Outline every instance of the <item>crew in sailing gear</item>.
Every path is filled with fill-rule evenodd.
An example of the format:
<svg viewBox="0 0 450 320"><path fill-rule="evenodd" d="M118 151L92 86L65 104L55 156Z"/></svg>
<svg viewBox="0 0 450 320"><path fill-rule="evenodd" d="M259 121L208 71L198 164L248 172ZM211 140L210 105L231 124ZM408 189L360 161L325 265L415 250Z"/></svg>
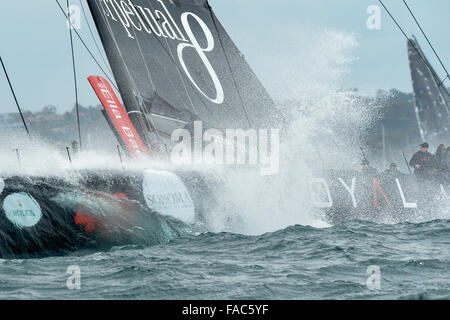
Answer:
<svg viewBox="0 0 450 320"><path fill-rule="evenodd" d="M421 149L413 155L409 163L409 165L415 169L414 172L415 176L424 177L428 178L431 177L432 173L436 171L436 159L434 155L428 152L429 145L425 142L420 145Z"/></svg>
<svg viewBox="0 0 450 320"><path fill-rule="evenodd" d="M368 160L364 159L361 164L362 166L361 171L362 169L363 174L364 174L371 177L378 177L379 174L377 170L371 166Z"/></svg>
<svg viewBox="0 0 450 320"><path fill-rule="evenodd" d="M440 144L437 149L436 152L435 156L436 158L436 168L440 171L444 171L446 166L447 154L447 150L444 144Z"/></svg>
<svg viewBox="0 0 450 320"><path fill-rule="evenodd" d="M397 176L402 174L402 172L398 170L397 164L395 163L391 163L389 168L384 171L383 174L394 176Z"/></svg>

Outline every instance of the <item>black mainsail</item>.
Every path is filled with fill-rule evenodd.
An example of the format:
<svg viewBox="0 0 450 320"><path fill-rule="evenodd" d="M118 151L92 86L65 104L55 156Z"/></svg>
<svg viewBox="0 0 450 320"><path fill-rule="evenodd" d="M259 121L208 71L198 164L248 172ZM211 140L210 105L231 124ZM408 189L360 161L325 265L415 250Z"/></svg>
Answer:
<svg viewBox="0 0 450 320"><path fill-rule="evenodd" d="M414 36L408 42L408 53L412 80L414 93L414 101L419 129L421 136L424 141L430 141L434 143L441 143L450 138L450 115L449 104L447 98L447 92L442 85L441 81L422 51Z"/></svg>
<svg viewBox="0 0 450 320"><path fill-rule="evenodd" d="M271 117L277 117L273 101L254 73L217 18L206 0L87 0L120 91L126 109L132 121L146 143L150 142L148 132L153 132L169 138L175 128L189 127L193 121L202 120L205 127L216 128L238 128L242 129L267 127Z"/></svg>

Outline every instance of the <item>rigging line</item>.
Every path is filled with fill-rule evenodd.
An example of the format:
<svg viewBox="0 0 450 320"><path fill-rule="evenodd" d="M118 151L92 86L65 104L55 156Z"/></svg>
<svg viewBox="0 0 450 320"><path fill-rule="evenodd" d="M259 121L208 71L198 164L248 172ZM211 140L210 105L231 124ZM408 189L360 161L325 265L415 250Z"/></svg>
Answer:
<svg viewBox="0 0 450 320"><path fill-rule="evenodd" d="M187 96L188 96L189 102L191 106L193 112L196 114L198 113L194 106L192 99L188 91L184 79L183 81L183 77L179 68L177 68L177 71L180 77L180 79L182 83ZM173 55L173 53L171 49L167 39L165 39L165 41L166 43L171 56L172 56L172 60L174 60Z"/></svg>
<svg viewBox="0 0 450 320"><path fill-rule="evenodd" d="M235 86L236 90L237 93L241 103L242 109L243 109L248 122L251 127L251 122L247 111L244 104L243 99L238 86L234 73L232 69L230 61L225 49L222 38L221 38L217 24L211 7L208 0L206 0L206 3L209 11L216 31L218 36L219 41L225 56L229 70Z"/></svg>
<svg viewBox="0 0 450 320"><path fill-rule="evenodd" d="M383 7L389 15L398 28L411 45L428 68L429 70L433 70L433 68L432 67L421 53L414 43L406 34L403 29L396 20L391 13L387 8L382 1L383 0L378 0ZM446 89L445 92L449 95L450 97L450 95Z"/></svg>
<svg viewBox="0 0 450 320"><path fill-rule="evenodd" d="M31 139L31 136L27 125L25 120L17 98L11 82L5 66L3 60L1 56L0 57L0 61L5 74L11 91L13 96L20 115L27 134L30 139Z"/></svg>
<svg viewBox="0 0 450 320"><path fill-rule="evenodd" d="M195 108L191 97L188 91L185 83L182 76L181 72L177 67L177 71L179 75L179 76L184 88L186 94L189 100L189 102L192 108L192 111L195 113L193 114L197 114L197 112ZM173 55L173 53L168 42L167 38L164 38L166 44L168 48L172 60L174 60ZM147 2L151 10L152 9L154 12L154 9L152 5L150 0L147 1ZM159 21L159 18L156 20ZM190 108L185 108L188 109Z"/></svg>
<svg viewBox="0 0 450 320"><path fill-rule="evenodd" d="M437 58L442 67L446 73L447 77L449 77L449 73L446 68L444 64L439 56L436 51L434 47L431 43L429 39L418 21L416 17L405 0L403 0L403 2L407 8L411 15L415 21L421 32L427 41L433 52Z"/></svg>
<svg viewBox="0 0 450 320"><path fill-rule="evenodd" d="M145 119L150 126L154 129L158 140L164 147L165 151L166 152L168 156L170 156L169 154L168 147L166 143L162 138L160 133L154 121L151 111L149 111L144 100L142 99L144 105L141 109L143 115L144 115ZM138 45L139 50L148 75L152 86L153 91L156 93L156 86L155 86L153 81L146 61L141 47L140 42L135 30L133 28L133 32ZM186 88L185 86L185 90L187 90Z"/></svg>
<svg viewBox="0 0 450 320"><path fill-rule="evenodd" d="M448 91L445 90L445 88L439 85L440 81L440 79L434 70L430 67L429 63L425 65L427 68L429 72L431 77L430 80L433 81L437 88L438 94L440 98L442 103L444 104L445 110L447 113L449 117L450 115L449 105L448 102L444 96L444 92L448 94ZM432 108L436 112L434 113L440 114L439 110L436 110L437 105L434 104ZM427 62L429 62L428 61L423 54L419 46L418 48L422 54L422 55Z"/></svg>
<svg viewBox="0 0 450 320"><path fill-rule="evenodd" d="M105 77L109 80L113 87L118 91L117 85L115 83L105 71L93 54L81 36L77 31L75 28L73 30L76 34L90 55L94 61L100 69ZM60 7L61 11L67 20L69 21L70 26L74 27L73 26L67 15L58 0L55 0L59 7Z"/></svg>
<svg viewBox="0 0 450 320"><path fill-rule="evenodd" d="M191 97L188 91L185 83L182 76L181 72L178 67L177 70L181 81L183 85L183 87L188 98L193 112L195 113L193 114L197 114L197 112L195 108ZM168 50L172 58L172 60L174 60L173 55L173 53L171 49L167 39L163 40L165 41L168 48Z"/></svg>
<svg viewBox="0 0 450 320"><path fill-rule="evenodd" d="M382 1L383 0L378 0L383 7L389 15L398 28L411 45L415 50L421 59L430 69L431 70L432 69L431 67L422 55L419 50L415 45L413 41L407 36L403 29L396 20L391 13L387 8Z"/></svg>
<svg viewBox="0 0 450 320"><path fill-rule="evenodd" d="M112 71L103 54L95 38L94 33L89 22L89 20L81 0L79 0L82 11L86 22L88 26L89 31L92 37L94 43L98 51L101 58L105 65L112 74Z"/></svg>
<svg viewBox="0 0 450 320"><path fill-rule="evenodd" d="M439 86L440 86L448 79L450 79L449 75L445 76L445 78L441 81L439 82Z"/></svg>
<svg viewBox="0 0 450 320"><path fill-rule="evenodd" d="M74 46L73 41L72 26L69 26L70 36L71 52L72 56L72 60L73 72L74 82L76 110L77 124L78 131L79 145L81 151L82 149L81 129L80 122L79 104L78 97L78 88L77 79L76 66L75 59ZM69 22L71 17L70 11L69 0L66 1L67 5L68 18Z"/></svg>
<svg viewBox="0 0 450 320"><path fill-rule="evenodd" d="M181 72L180 68L175 60L169 52L165 47L162 42L156 34L155 33L155 37L160 44L162 48L165 52L168 55L175 66L179 71L186 79L190 84L191 87L198 97L200 101L201 101L208 112L212 115L214 115L213 114L208 107L206 103L200 95L200 94L194 86L189 80L186 75L182 72ZM140 13L137 11L138 14L140 18L141 18L143 22L144 20ZM130 3L137 9L135 4L130 0Z"/></svg>
<svg viewBox="0 0 450 320"><path fill-rule="evenodd" d="M154 84L153 80L151 76L150 71L146 62L145 59L143 51L136 33L134 29L132 29L137 43L138 44L138 48L143 62L148 76L152 87L153 91L156 91L156 88Z"/></svg>

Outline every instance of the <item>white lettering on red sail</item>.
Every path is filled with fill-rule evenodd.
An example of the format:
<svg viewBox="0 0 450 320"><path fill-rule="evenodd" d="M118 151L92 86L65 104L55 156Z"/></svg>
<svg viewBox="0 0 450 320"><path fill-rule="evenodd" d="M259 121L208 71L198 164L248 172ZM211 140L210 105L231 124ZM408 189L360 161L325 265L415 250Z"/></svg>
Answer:
<svg viewBox="0 0 450 320"><path fill-rule="evenodd" d="M88 79L96 93L108 115L118 132L124 144L127 148L129 152L133 157L138 158L149 156L149 152L123 107L108 81L100 76L90 76Z"/></svg>

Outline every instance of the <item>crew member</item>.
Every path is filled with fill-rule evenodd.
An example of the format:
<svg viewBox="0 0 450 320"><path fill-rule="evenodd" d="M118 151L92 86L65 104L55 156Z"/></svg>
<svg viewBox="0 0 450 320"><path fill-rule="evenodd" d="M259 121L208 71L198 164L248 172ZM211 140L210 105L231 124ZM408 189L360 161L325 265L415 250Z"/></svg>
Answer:
<svg viewBox="0 0 450 320"><path fill-rule="evenodd" d="M445 168L446 172L449 172L450 170L450 147L447 147L446 152L447 150L447 155L445 161Z"/></svg>
<svg viewBox="0 0 450 320"><path fill-rule="evenodd" d="M370 165L369 161L366 159L364 159L361 164L362 166L362 168L361 169L364 174L371 177L378 177L379 174L377 170L371 166Z"/></svg>
<svg viewBox="0 0 450 320"><path fill-rule="evenodd" d="M445 155L439 164L439 170L438 181L443 184L448 184L450 181L450 147L445 148Z"/></svg>
<svg viewBox="0 0 450 320"><path fill-rule="evenodd" d="M421 149L413 155L409 163L410 166L414 168L414 174L421 178L431 178L432 173L436 172L436 160L435 156L428 151L429 145L425 142L420 145Z"/></svg>

